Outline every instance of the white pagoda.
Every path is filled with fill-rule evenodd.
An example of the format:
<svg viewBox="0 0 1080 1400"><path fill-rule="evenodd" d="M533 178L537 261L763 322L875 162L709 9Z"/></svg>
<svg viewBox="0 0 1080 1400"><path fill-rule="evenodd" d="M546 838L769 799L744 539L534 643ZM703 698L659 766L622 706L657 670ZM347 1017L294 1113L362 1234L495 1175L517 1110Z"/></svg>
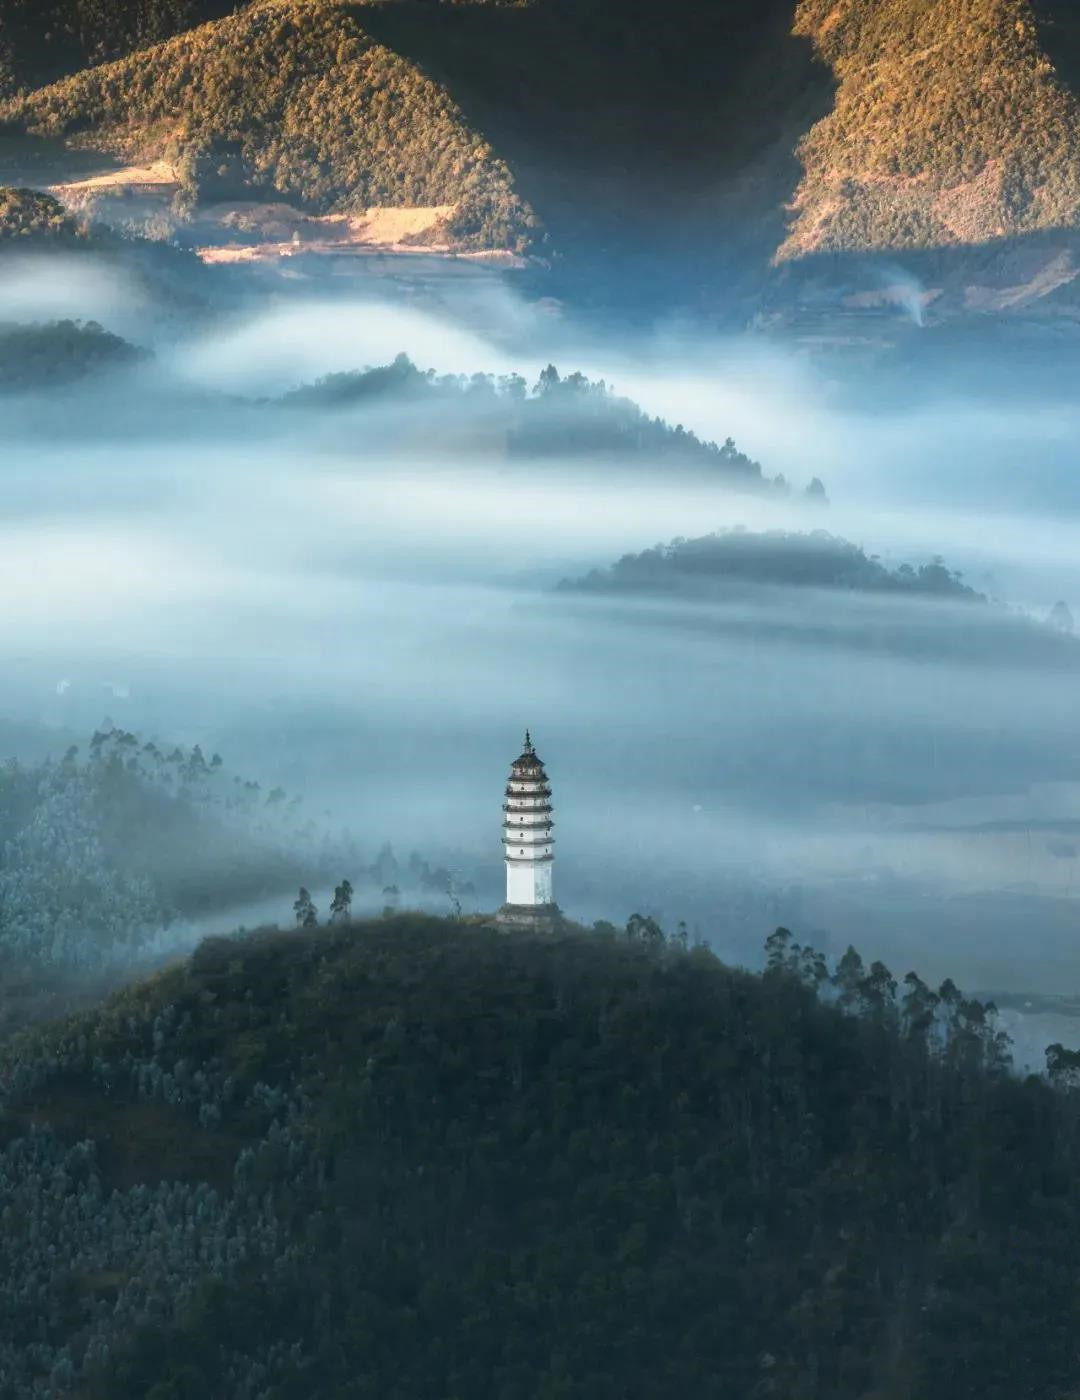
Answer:
<svg viewBox="0 0 1080 1400"><path fill-rule="evenodd" d="M513 763L506 790L503 837L506 867L506 903L499 911L498 922L539 929L554 929L562 917L553 899L553 851L551 791L543 764L536 753L530 735L526 730L524 751Z"/></svg>

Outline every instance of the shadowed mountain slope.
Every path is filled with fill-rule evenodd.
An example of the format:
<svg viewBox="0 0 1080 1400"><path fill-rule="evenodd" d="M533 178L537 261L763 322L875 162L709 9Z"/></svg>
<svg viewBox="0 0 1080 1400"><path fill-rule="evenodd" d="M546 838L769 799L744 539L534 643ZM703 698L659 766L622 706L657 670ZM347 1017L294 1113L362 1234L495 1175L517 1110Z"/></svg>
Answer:
<svg viewBox="0 0 1080 1400"><path fill-rule="evenodd" d="M243 0L5 0L0 10L0 93L39 85L95 63L105 61L157 42L202 21L216 18L237 7Z"/></svg>

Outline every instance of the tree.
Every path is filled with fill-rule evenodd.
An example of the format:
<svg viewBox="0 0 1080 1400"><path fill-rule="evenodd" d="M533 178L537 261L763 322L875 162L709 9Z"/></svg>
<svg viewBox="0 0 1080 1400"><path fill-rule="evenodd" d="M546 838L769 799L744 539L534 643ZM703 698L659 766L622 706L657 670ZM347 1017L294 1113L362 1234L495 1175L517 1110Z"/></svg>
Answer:
<svg viewBox="0 0 1080 1400"><path fill-rule="evenodd" d="M553 364L548 364L540 374L534 392L538 397L542 397L557 390L561 382L559 372Z"/></svg>
<svg viewBox="0 0 1080 1400"><path fill-rule="evenodd" d="M777 972L790 970L800 951L798 945L794 943L791 931L783 927L778 927L765 941L766 971Z"/></svg>
<svg viewBox="0 0 1080 1400"><path fill-rule="evenodd" d="M1045 1052L1048 1078L1056 1087L1066 1089L1080 1089L1080 1051L1067 1050L1058 1042L1048 1047Z"/></svg>
<svg viewBox="0 0 1080 1400"><path fill-rule="evenodd" d="M871 966L863 982L861 991L865 1010L876 1019L884 1018L894 1009L897 985L888 968L881 961L874 961Z"/></svg>
<svg viewBox="0 0 1080 1400"><path fill-rule="evenodd" d="M817 990L828 978L828 970L825 956L810 946L806 944L801 950L798 960L797 972L801 980L808 986Z"/></svg>
<svg viewBox="0 0 1080 1400"><path fill-rule="evenodd" d="M627 939L631 941L639 941L651 946L661 946L665 941L665 937L662 927L654 918L636 912L628 920L625 931Z"/></svg>
<svg viewBox="0 0 1080 1400"><path fill-rule="evenodd" d="M1075 625L1072 613L1066 602L1059 600L1053 606L1047 620L1050 627L1054 630L1066 636L1073 636L1075 631Z"/></svg>
<svg viewBox="0 0 1080 1400"><path fill-rule="evenodd" d="M833 980L838 992L838 1003L843 1010L850 1013L860 1013L864 1008L864 990L865 972L863 960L854 947L849 946L837 966Z"/></svg>
<svg viewBox="0 0 1080 1400"><path fill-rule="evenodd" d="M904 979L905 992L901 1004L902 1027L906 1035L913 1040L926 1039L934 1023L936 1009L939 1003L939 996L914 972L909 972Z"/></svg>
<svg viewBox="0 0 1080 1400"><path fill-rule="evenodd" d="M293 907L297 926L305 928L312 928L318 926L318 918L316 909L309 891L302 886Z"/></svg>
<svg viewBox="0 0 1080 1400"><path fill-rule="evenodd" d="M809 503L820 505L828 505L828 498L824 485L819 478L814 477L804 490L804 497Z"/></svg>
<svg viewBox="0 0 1080 1400"><path fill-rule="evenodd" d="M330 907L330 923L346 922L350 919L353 888L350 882L346 878L335 888L333 897Z"/></svg>

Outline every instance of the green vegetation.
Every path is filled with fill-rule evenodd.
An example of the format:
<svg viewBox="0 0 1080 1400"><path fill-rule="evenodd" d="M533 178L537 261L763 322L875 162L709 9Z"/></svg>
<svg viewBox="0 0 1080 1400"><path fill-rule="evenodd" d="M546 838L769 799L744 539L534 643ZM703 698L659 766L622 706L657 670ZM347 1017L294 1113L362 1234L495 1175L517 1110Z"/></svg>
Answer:
<svg viewBox="0 0 1080 1400"><path fill-rule="evenodd" d="M533 236L536 222L515 193L509 171L444 91L411 63L375 42L357 22L359 9L330 0L266 1L230 17L185 33L153 49L83 73L6 105L6 115L37 135L72 135L107 150L174 159L188 204L202 197L227 197L273 190L314 209L358 212L375 205L454 206L442 232L464 248L523 248Z"/></svg>
<svg viewBox="0 0 1080 1400"><path fill-rule="evenodd" d="M308 816L301 798L229 773L220 756L206 757L200 748L161 747L120 728L96 732L84 758L74 747L60 760L21 765L12 759L0 767L0 968L7 1001L0 1018L28 1016L37 1000L48 1006L55 993L72 991L70 974L115 975L118 969L157 962L176 944L172 927L178 920L202 918L270 897L280 897L283 912L298 882L328 887L347 867L366 898L378 906L397 899L400 884L425 897L472 896L473 886L413 852L401 865L388 844L366 862L348 833L333 834ZM335 893L351 902L353 887L347 880ZM341 916L340 901L330 916Z"/></svg>
<svg viewBox="0 0 1080 1400"><path fill-rule="evenodd" d="M16 240L29 244L58 240L69 242L80 236L80 229L61 204L51 196L28 189L0 186L0 245Z"/></svg>
<svg viewBox="0 0 1080 1400"><path fill-rule="evenodd" d="M121 338L105 330L95 322L62 321L38 325L0 325L0 393L28 391L68 384L100 372L133 364L142 359L142 352Z"/></svg>
<svg viewBox="0 0 1080 1400"><path fill-rule="evenodd" d="M0 96L20 87L35 86L87 66L118 57L237 7L237 0L130 0L5 0L0 18Z"/></svg>
<svg viewBox="0 0 1080 1400"><path fill-rule="evenodd" d="M10 966L97 969L157 956L168 943L163 934L175 919L198 916L289 889L298 879L321 877L324 860L356 859L351 845L316 856L321 837L304 815L299 799L289 799L278 789L265 794L257 783L228 775L219 756L207 760L199 749L166 751L121 729L95 733L84 759L74 748L60 761L28 766L9 761L0 771L0 955Z"/></svg>
<svg viewBox="0 0 1080 1400"><path fill-rule="evenodd" d="M1051 1054L1052 1081L1014 1078L993 1009L910 975L902 983L850 950L833 969L781 929L769 941L765 976L736 972L645 918L548 939L413 916L204 943L191 960L58 1027L17 1038L2 1051L5 1269L0 1288L0 1383L19 1396L168 1397L494 1396L494 1400L645 1400L662 1394L852 1400L874 1394L936 1400L1067 1396L1080 1380L1074 1333L1080 1258L1080 1111L1073 1055Z"/></svg>
<svg viewBox="0 0 1080 1400"><path fill-rule="evenodd" d="M652 609L625 608L624 600L654 600L662 605L663 624L707 629L724 638L750 640L756 645L812 646L874 652L923 661L933 659L987 666L1031 666L1074 676L1080 668L1080 651L1067 607L1055 608L1042 617L1018 610L974 590L939 557L925 564L890 567L853 544L819 529L809 533L751 532L739 528L690 540L680 539L623 557L610 566L558 584L559 595L620 602L614 616L633 626L654 618ZM846 742L841 724L829 738L842 748Z"/></svg>
<svg viewBox="0 0 1080 1400"><path fill-rule="evenodd" d="M757 533L737 529L690 540L681 540L623 557L605 571L595 570L582 579L562 587L595 592L627 591L703 593L713 586L728 588L745 584L845 590L986 602L985 598L969 587L939 559L915 568L905 563L892 570L854 544L821 530L799 535L777 531Z"/></svg>
<svg viewBox="0 0 1080 1400"><path fill-rule="evenodd" d="M9 96L2 114L19 128L125 154L172 158L182 181L181 208L203 199L277 193L315 210L359 211L375 205L453 206L436 235L464 248L538 250L549 235L556 250L579 258L593 282L628 274L622 256L644 249L682 259L699 287L730 285L747 262L819 252L961 245L1080 224L1080 104L1062 75L1075 75L1080 29L1060 0L775 0L749 7L741 0L709 5L673 0L659 30L652 7L606 0L510 4L352 3L347 0L257 0L247 7L196 0L49 0L54 23L41 27L27 0L20 0L4 23L17 81L60 80ZM645 280L678 276L653 260Z"/></svg>
<svg viewBox="0 0 1080 1400"><path fill-rule="evenodd" d="M838 82L834 109L807 134L799 150L806 171L794 201L796 217L781 257L820 251L970 243L1080 223L1080 103L1059 78L1045 51L1035 8L1029 0L800 0L795 26L832 68Z"/></svg>
<svg viewBox="0 0 1080 1400"><path fill-rule="evenodd" d="M685 428L646 414L635 402L614 393L604 381L592 382L579 372L564 376L550 364L530 389L521 376L442 375L420 370L402 353L389 365L348 373L333 374L286 394L278 403L287 408L345 409L385 400L407 401L436 410L444 438L459 420L473 433L483 433L513 458L558 458L567 461L613 460L624 466L638 462L671 470L704 471L736 489L787 491L785 479L764 477L760 464L738 450L731 438L720 444L704 441Z"/></svg>

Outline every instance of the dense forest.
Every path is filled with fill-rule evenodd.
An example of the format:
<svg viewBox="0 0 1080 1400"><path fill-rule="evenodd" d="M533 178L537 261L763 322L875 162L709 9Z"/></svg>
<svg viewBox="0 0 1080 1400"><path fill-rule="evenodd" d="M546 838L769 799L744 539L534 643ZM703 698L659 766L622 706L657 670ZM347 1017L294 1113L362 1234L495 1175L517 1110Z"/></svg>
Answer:
<svg viewBox="0 0 1080 1400"><path fill-rule="evenodd" d="M821 250L920 247L959 243L978 244L997 237L1063 226L1076 227L1080 217L1080 104L1049 59L1044 36L1063 37L1053 24L1059 6L1020 0L894 0L837 7L831 0L802 0L796 15L796 32L808 37L836 75L835 107L803 139L799 152L805 173L794 201L796 219L781 256Z"/></svg>
<svg viewBox="0 0 1080 1400"><path fill-rule="evenodd" d="M0 1300L0 1382L10 1395L195 1400L203 1397L474 1396L622 1400L672 1394L850 1400L873 1394L947 1400L1068 1396L1080 1381L1074 1332L1080 1255L1080 1057L1054 1046L1045 1078L1015 1079L993 1007L862 961L852 949L833 967L781 929L769 940L763 977L732 970L646 917L546 939L408 915L204 943L190 959L77 1018L9 1040L0 1053L5 1241Z"/></svg>
<svg viewBox="0 0 1080 1400"><path fill-rule="evenodd" d="M402 353L389 365L332 375L288 393L276 402L287 408L343 410L394 402L439 409L441 433L459 419L497 439L511 458L579 460L609 458L626 467L642 461L661 469L701 471L734 488L786 492L784 477L766 478L760 464L741 452L730 438L721 444L703 440L680 424L672 425L643 411L635 402L617 394L603 381L591 381L578 371L564 376L549 364L531 388L520 375L438 375L432 370L421 370Z"/></svg>
<svg viewBox="0 0 1080 1400"><path fill-rule="evenodd" d="M0 393L30 390L65 385L106 369L119 368L137 363L143 356L138 349L94 322L62 321L37 325L0 325Z"/></svg>
<svg viewBox="0 0 1080 1400"><path fill-rule="evenodd" d="M639 591L654 592L685 591L704 596L712 587L728 588L742 584L772 584L801 588L832 589L985 602L986 598L967 585L940 558L916 567L905 563L892 568L854 544L822 530L799 534L780 531L754 532L738 528L689 540L682 539L635 554L625 555L606 570L594 570L580 580L562 584L565 589L602 592Z"/></svg>
<svg viewBox="0 0 1080 1400"><path fill-rule="evenodd" d="M7 105L7 115L35 134L54 136L94 131L97 144L126 154L166 156L174 162L181 185L180 203L189 208L201 198L235 198L268 191L291 196L312 209L357 212L378 204L454 207L438 237L451 237L462 247L525 248L536 221L517 196L507 168L446 93L413 64L374 41L356 20L357 9L327 0L299 0L294 4L262 3L212 25L192 29L151 50L85 72Z"/></svg>
<svg viewBox="0 0 1080 1400"><path fill-rule="evenodd" d="M0 95L22 87L34 87L81 68L113 58L161 40L202 21L222 15L237 7L241 0L5 0L0 15Z"/></svg>
<svg viewBox="0 0 1080 1400"><path fill-rule="evenodd" d="M594 280L617 250L621 277L637 249L688 257L701 290L749 264L813 253L967 245L1078 225L1080 113L1073 85L1080 65L1080 29L1064 0L773 0L754 6L735 0L707 6L676 0L659 30L652 6L604 0L453 4L414 0L377 4L308 0L240 5L202 0L48 0L52 24L43 27L25 0L15 0L3 13L9 98L3 114L18 129L69 137L103 149L173 158L184 185L182 203L275 190L315 209L357 210L374 204L455 206L436 236L473 248L512 248L584 258Z"/></svg>
<svg viewBox="0 0 1080 1400"><path fill-rule="evenodd" d="M0 245L15 241L25 246L33 246L59 241L66 244L79 237L83 231L60 203L51 196L31 190L0 186Z"/></svg>
<svg viewBox="0 0 1080 1400"><path fill-rule="evenodd" d="M754 531L736 528L693 539L679 539L622 557L609 566L560 582L555 592L567 602L580 597L594 606L617 606L614 616L631 625L652 619L658 606L665 625L707 629L720 638L868 651L923 660L935 658L994 667L1033 666L1074 675L1080 668L1080 646L1070 609L1064 600L1048 603L1044 613L1018 608L976 591L939 556L925 563L889 565L851 542L820 529L808 532ZM820 483L814 482L806 494L811 502L821 498ZM632 600L647 606L627 611L622 605Z"/></svg>
<svg viewBox="0 0 1080 1400"><path fill-rule="evenodd" d="M220 756L142 740L121 728L96 732L83 755L73 747L61 760L30 764L9 761L0 768L0 958L7 982L16 969L103 971L159 959L173 945L169 929L179 920L198 918L278 895L286 912L297 883L330 885L346 868L364 897L377 906L397 898L399 884L449 900L450 873L414 854L401 865L388 845L365 859L348 833L334 832L308 813L301 798L229 772Z"/></svg>

